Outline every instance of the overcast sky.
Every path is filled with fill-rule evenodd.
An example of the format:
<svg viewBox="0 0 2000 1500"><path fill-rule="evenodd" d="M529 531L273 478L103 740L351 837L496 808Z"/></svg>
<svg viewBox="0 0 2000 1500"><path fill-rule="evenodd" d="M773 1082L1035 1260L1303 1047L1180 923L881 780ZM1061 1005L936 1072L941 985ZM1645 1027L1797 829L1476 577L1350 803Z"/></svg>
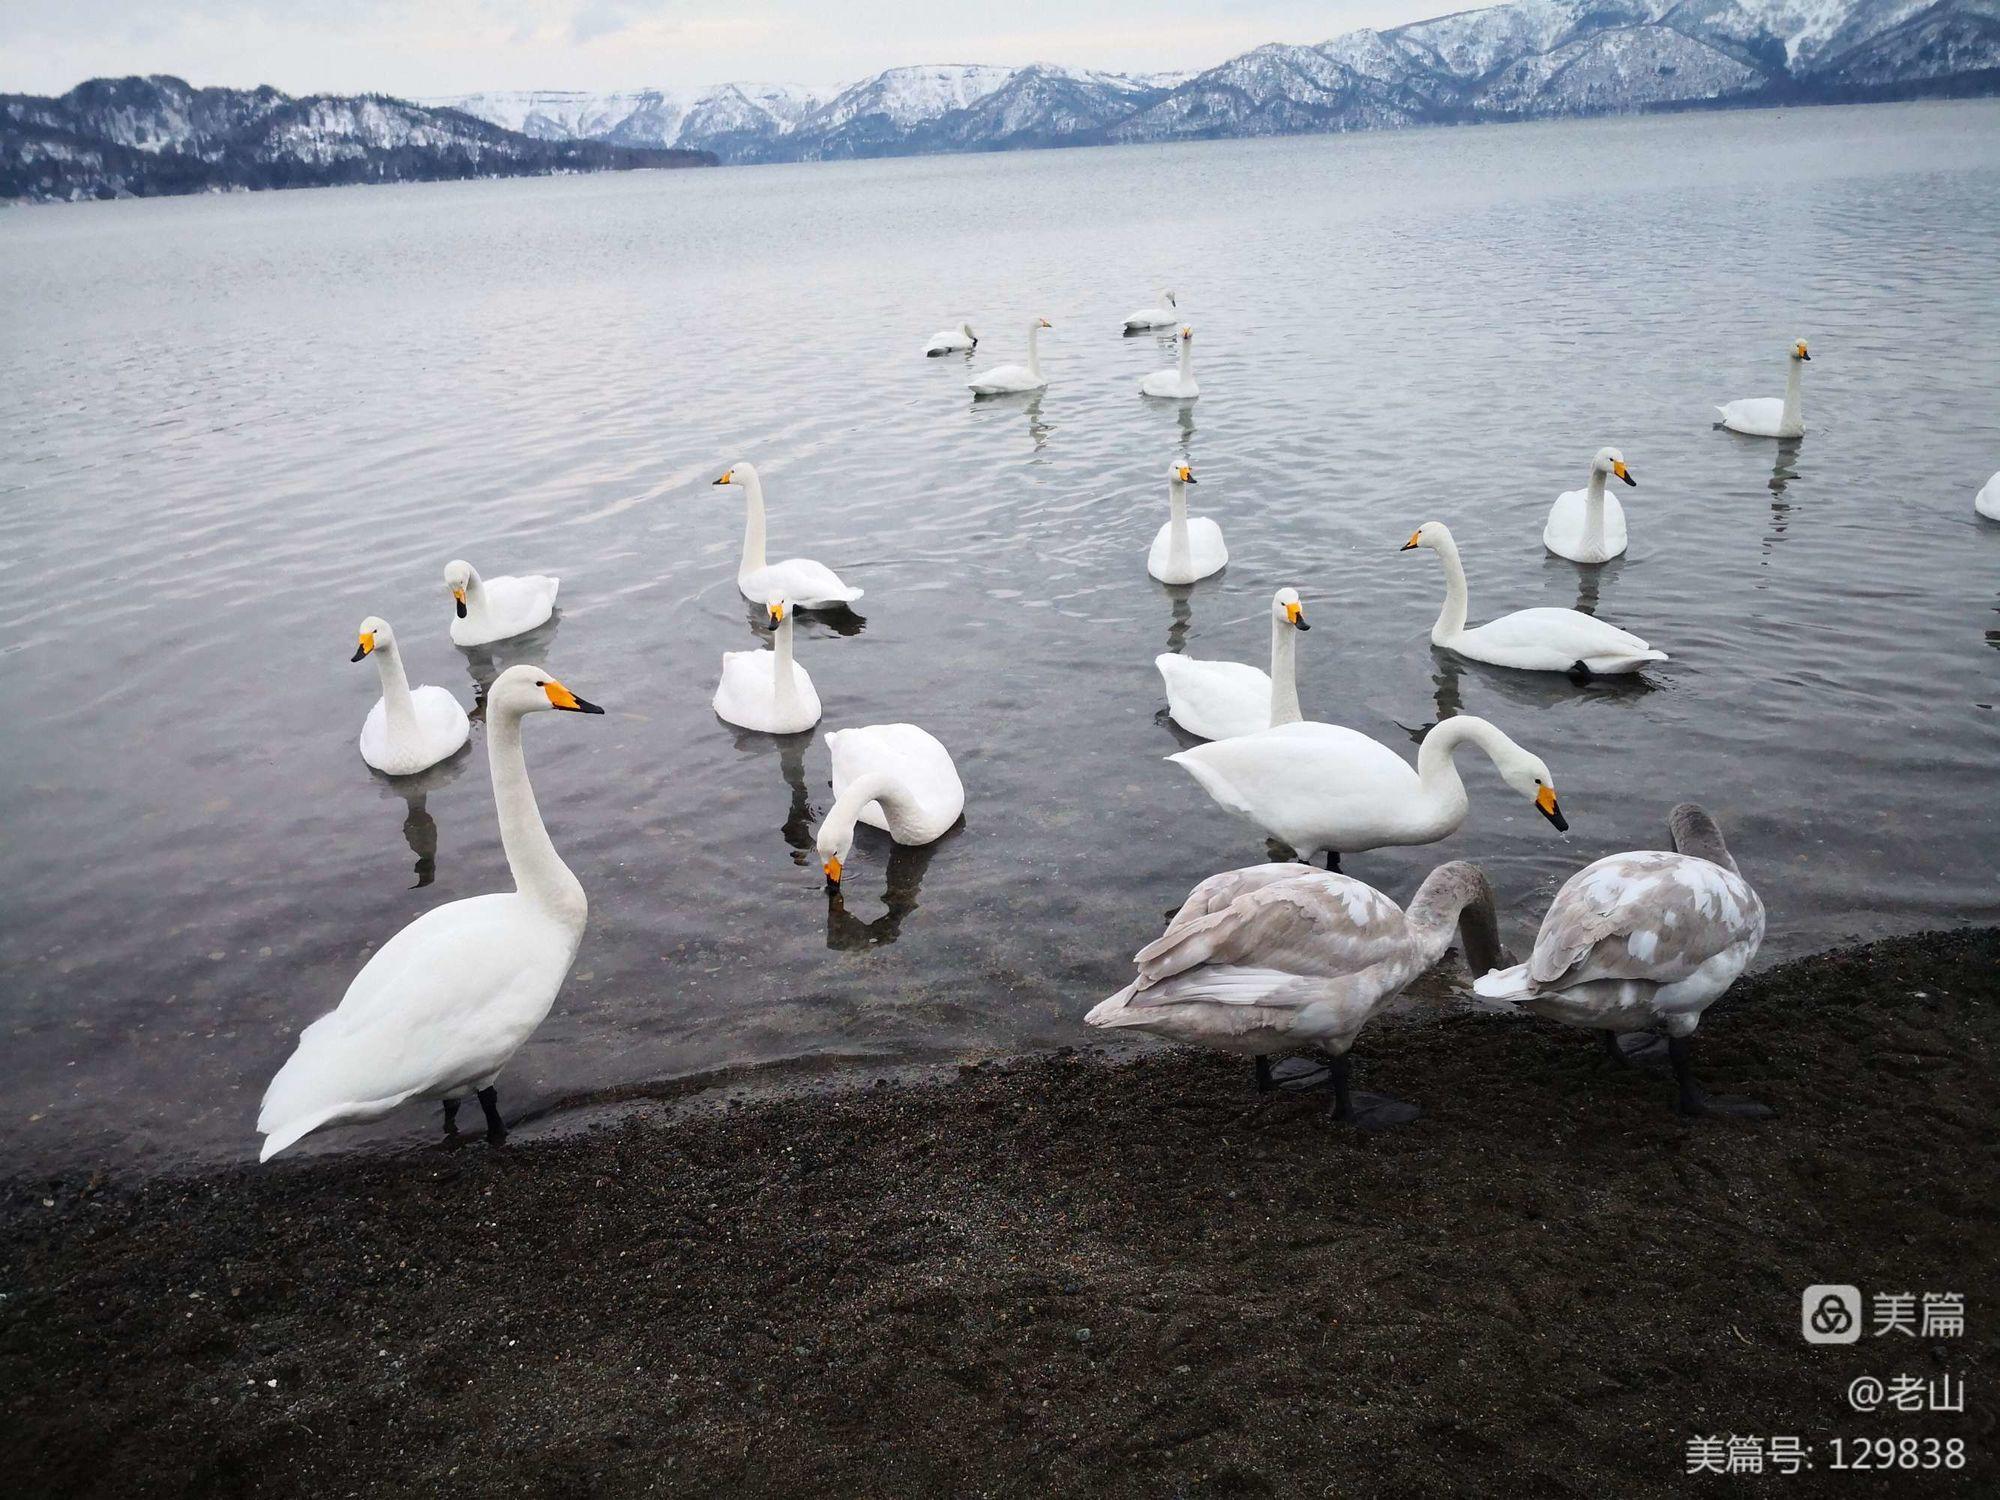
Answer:
<svg viewBox="0 0 2000 1500"><path fill-rule="evenodd" d="M168 72L200 85L272 84L291 93L375 91L410 96L499 88L687 87L727 80L847 83L894 65L936 62L1025 63L1037 60L1134 71L1205 67L1267 41L1315 42L1361 26L1382 26L1480 5L1484 0L984 0L312 0L0 0L0 92L59 93L89 76Z"/></svg>

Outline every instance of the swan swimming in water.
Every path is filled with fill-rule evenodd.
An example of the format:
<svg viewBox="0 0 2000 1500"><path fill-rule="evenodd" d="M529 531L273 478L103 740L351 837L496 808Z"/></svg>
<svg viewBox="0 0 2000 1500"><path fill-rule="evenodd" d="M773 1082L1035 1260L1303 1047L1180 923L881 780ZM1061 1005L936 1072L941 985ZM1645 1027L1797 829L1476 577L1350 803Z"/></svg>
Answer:
<svg viewBox="0 0 2000 1500"><path fill-rule="evenodd" d="M1198 483L1189 464L1177 462L1169 468L1170 518L1157 532L1148 554L1148 573L1160 582L1177 585L1193 583L1222 569L1228 563L1228 553L1218 524L1209 517L1188 519L1185 486Z"/></svg>
<svg viewBox="0 0 2000 1500"><path fill-rule="evenodd" d="M977 350L978 337L969 323L963 323L956 329L945 329L934 334L924 349L925 357L934 357Z"/></svg>
<svg viewBox="0 0 2000 1500"><path fill-rule="evenodd" d="M335 1009L307 1026L263 1097L257 1124L264 1162L319 1127L378 1119L409 1099L442 1099L447 1133L455 1133L458 1104L468 1093L478 1096L492 1141L505 1136L497 1106L496 1077L547 1015L579 947L588 911L584 890L557 853L542 822L523 758L520 721L530 713L551 710L602 714L538 667L517 664L497 678L486 698L486 735L500 835L516 890L455 901L427 912L398 932L367 961Z"/></svg>
<svg viewBox="0 0 2000 1500"><path fill-rule="evenodd" d="M449 691L430 684L410 689L393 632L386 621L372 615L361 622L353 662L373 657L380 678L381 695L367 716L359 738L359 751L368 765L390 776L412 775L451 757L468 742L470 728L467 714Z"/></svg>
<svg viewBox="0 0 2000 1500"><path fill-rule="evenodd" d="M826 737L832 759L833 802L818 830L815 847L827 880L838 885L851 855L857 822L886 831L897 845L920 846L939 840L962 816L965 791L949 752L934 736L917 726L899 723L864 726L830 732Z"/></svg>
<svg viewBox="0 0 2000 1500"><path fill-rule="evenodd" d="M1294 673L1297 633L1310 630L1298 592L1288 586L1277 591L1271 605L1271 668L1269 674L1243 663L1194 659L1177 653L1164 653L1154 658L1167 690L1170 717L1189 733L1214 742L1302 720Z"/></svg>
<svg viewBox="0 0 2000 1500"><path fill-rule="evenodd" d="M1132 1029L1173 1040L1251 1056L1259 1091L1271 1087L1270 1056L1305 1043L1330 1055L1336 1117L1367 1127L1408 1122L1417 1110L1392 1100L1356 1102L1350 1091L1349 1050L1370 1019L1443 956L1456 931L1475 975L1503 962L1490 887L1478 867L1458 860L1433 869L1404 911L1376 889L1349 877L1296 864L1265 864L1212 875L1193 891L1160 938L1135 954L1138 979L1088 1012L1085 1024L1107 1030Z"/></svg>
<svg viewBox="0 0 2000 1500"><path fill-rule="evenodd" d="M1399 550L1426 547L1439 555L1447 575L1447 598L1432 632L1432 643L1470 659L1513 669L1566 672L1576 675L1632 673L1649 662L1668 660L1667 654L1650 648L1645 640L1573 609L1545 607L1520 610L1468 630L1465 623L1469 599L1465 575L1455 542L1444 522L1426 522Z"/></svg>
<svg viewBox="0 0 2000 1500"><path fill-rule="evenodd" d="M793 613L783 598L772 598L766 605L774 634L773 649L724 653L722 675L711 706L722 719L739 727L770 734L793 734L810 729L821 717L821 703L808 672L793 659Z"/></svg>
<svg viewBox="0 0 2000 1500"><path fill-rule="evenodd" d="M1124 329L1127 333L1146 331L1162 327L1170 327L1179 321L1176 296L1172 289L1159 293L1159 305L1149 308L1141 308L1128 315L1124 321Z"/></svg>
<svg viewBox="0 0 2000 1500"><path fill-rule="evenodd" d="M560 582L559 578L547 575L501 576L484 580L474 568L463 560L455 560L446 565L444 580L454 599L456 616L450 630L452 641L462 647L475 647L510 638L537 628L551 618Z"/></svg>
<svg viewBox="0 0 2000 1500"><path fill-rule="evenodd" d="M1560 493L1551 510L1543 533L1547 550L1575 562L1590 564L1602 563L1625 553L1627 546L1627 527L1622 505L1616 497L1606 495L1606 477L1615 476L1629 487L1637 484L1616 448L1604 447L1593 457L1587 489Z"/></svg>
<svg viewBox="0 0 2000 1500"><path fill-rule="evenodd" d="M2000 521L2000 472L1996 472L1975 496L1974 506L1976 513L1985 518Z"/></svg>
<svg viewBox="0 0 2000 1500"><path fill-rule="evenodd" d="M1178 334L1179 358L1177 368L1148 374L1141 381L1142 395L1163 399L1192 400L1199 396L1200 389L1192 370L1192 328L1184 325Z"/></svg>
<svg viewBox="0 0 2000 1500"><path fill-rule="evenodd" d="M1806 340L1796 341L1789 355L1786 393L1784 398L1748 398L1730 402L1717 408L1723 427L1748 435L1784 439L1799 438L1805 433L1802 412L1802 365L1811 359Z"/></svg>
<svg viewBox="0 0 2000 1500"><path fill-rule="evenodd" d="M1695 803L1682 803L1668 815L1674 853L1649 850L1606 855L1570 878L1557 893L1542 922L1528 962L1488 973L1476 980L1474 993L1493 1009L1522 1009L1563 1024L1600 1031L1608 1051L1623 1060L1617 1035L1657 1028L1666 1033L1682 1113L1769 1117L1770 1109L1747 1100L1703 1094L1690 1074L1688 1041L1706 1009L1733 984L1756 954L1765 931L1764 905L1738 869L1713 819Z"/></svg>
<svg viewBox="0 0 2000 1500"><path fill-rule="evenodd" d="M818 609L850 604L864 596L865 590L847 586L833 570L818 561L796 557L775 563L766 563L766 510L760 478L753 465L740 462L712 483L716 486L735 486L746 491L746 521L737 579L739 590L748 600L761 604L781 596L797 608Z"/></svg>
<svg viewBox="0 0 2000 1500"><path fill-rule="evenodd" d="M1002 365L977 374L968 381L968 387L977 395L994 395L1026 392L1044 389L1049 384L1039 365L1038 336L1042 329L1052 329L1052 324L1044 317L1029 325L1027 365Z"/></svg>
<svg viewBox="0 0 2000 1500"><path fill-rule="evenodd" d="M1485 719L1460 714L1435 725L1420 744L1416 769L1378 742L1346 727L1311 721L1287 724L1244 736L1198 745L1165 758L1187 770L1215 802L1293 848L1307 862L1323 851L1336 869L1339 855L1393 845L1429 844L1445 837L1462 825L1470 805L1452 755L1467 742L1484 751L1508 785L1527 798L1560 831L1567 831L1548 766Z"/></svg>

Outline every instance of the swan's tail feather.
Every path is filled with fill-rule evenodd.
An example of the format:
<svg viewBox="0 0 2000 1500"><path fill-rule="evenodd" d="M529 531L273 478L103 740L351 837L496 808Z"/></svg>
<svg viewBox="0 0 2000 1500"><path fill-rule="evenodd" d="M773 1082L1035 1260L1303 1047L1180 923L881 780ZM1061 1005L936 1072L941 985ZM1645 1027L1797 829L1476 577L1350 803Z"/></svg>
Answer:
<svg viewBox="0 0 2000 1500"><path fill-rule="evenodd" d="M1518 964L1508 968L1492 970L1474 981L1473 992L1476 999L1487 1009L1497 1011L1512 1011L1524 1000L1534 993L1534 985L1526 964Z"/></svg>
<svg viewBox="0 0 2000 1500"><path fill-rule="evenodd" d="M1128 1013L1129 1002L1133 999L1139 989L1139 981L1134 982L1092 1008L1084 1018L1086 1024L1095 1028L1114 1027L1125 1023L1120 1019Z"/></svg>
<svg viewBox="0 0 2000 1500"><path fill-rule="evenodd" d="M279 1127L269 1129L260 1152L259 1163L266 1162L314 1130L327 1123L342 1112L343 1106L333 1105L308 1114ZM267 1129L260 1120L259 1130Z"/></svg>
<svg viewBox="0 0 2000 1500"><path fill-rule="evenodd" d="M1235 919L1236 913L1232 907L1208 913L1185 923L1178 922L1159 938L1138 951L1134 958L1143 982L1152 984L1209 961L1215 954L1214 932L1222 925Z"/></svg>
<svg viewBox="0 0 2000 1500"><path fill-rule="evenodd" d="M1593 671L1608 673L1632 671L1648 663L1663 662L1670 659L1667 652L1651 649L1616 655L1609 655L1590 658L1588 663Z"/></svg>

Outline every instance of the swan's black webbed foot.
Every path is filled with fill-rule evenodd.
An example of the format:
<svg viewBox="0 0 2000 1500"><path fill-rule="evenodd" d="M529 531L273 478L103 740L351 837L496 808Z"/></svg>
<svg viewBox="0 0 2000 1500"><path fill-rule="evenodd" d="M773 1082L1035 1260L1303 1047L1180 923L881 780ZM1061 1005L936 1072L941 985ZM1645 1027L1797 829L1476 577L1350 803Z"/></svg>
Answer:
<svg viewBox="0 0 2000 1500"><path fill-rule="evenodd" d="M1302 1055L1287 1058L1271 1067L1269 1075L1275 1087L1286 1092L1305 1092L1327 1086L1330 1076L1328 1061L1322 1056Z"/></svg>
<svg viewBox="0 0 2000 1500"><path fill-rule="evenodd" d="M1664 1039L1653 1033L1620 1033L1601 1030L1599 1034L1606 1054L1616 1065L1627 1068L1656 1065L1665 1060L1667 1048Z"/></svg>
<svg viewBox="0 0 2000 1500"><path fill-rule="evenodd" d="M1326 867L1328 871L1337 873L1341 872L1340 854L1336 850L1327 850L1326 855Z"/></svg>
<svg viewBox="0 0 2000 1500"><path fill-rule="evenodd" d="M1774 1119L1777 1112L1768 1106L1741 1096L1706 1094L1693 1079L1690 1061L1690 1047L1687 1038L1672 1038L1666 1044L1677 1087L1677 1111L1684 1116L1692 1118L1712 1116L1746 1119Z"/></svg>
<svg viewBox="0 0 2000 1500"><path fill-rule="evenodd" d="M487 1140L496 1145L503 1143L507 1137L507 1131L497 1108L497 1089L490 1086L478 1091L477 1096L487 1123Z"/></svg>
<svg viewBox="0 0 2000 1500"><path fill-rule="evenodd" d="M1572 681L1578 684L1584 684L1592 680L1593 674L1585 662L1580 659L1572 663L1568 671L1568 675Z"/></svg>
<svg viewBox="0 0 2000 1500"><path fill-rule="evenodd" d="M1335 1096L1334 1119L1363 1131L1372 1132L1407 1125L1419 1118L1420 1110L1416 1105L1379 1094L1356 1092L1351 1089L1351 1068L1349 1056L1342 1054L1329 1058L1329 1069Z"/></svg>
<svg viewBox="0 0 2000 1500"><path fill-rule="evenodd" d="M442 1101L443 1121L443 1134L448 1139L455 1138L459 1134L457 1122L460 1100L448 1098Z"/></svg>

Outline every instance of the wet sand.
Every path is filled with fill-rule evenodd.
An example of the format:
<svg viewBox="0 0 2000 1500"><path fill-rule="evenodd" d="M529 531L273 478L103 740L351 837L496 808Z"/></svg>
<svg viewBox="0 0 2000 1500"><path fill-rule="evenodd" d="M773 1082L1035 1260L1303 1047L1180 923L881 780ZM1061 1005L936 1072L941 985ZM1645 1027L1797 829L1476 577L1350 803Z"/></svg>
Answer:
<svg viewBox="0 0 2000 1500"><path fill-rule="evenodd" d="M1415 1126L1368 1136L1329 1121L1325 1095L1254 1097L1245 1064L1188 1051L1072 1052L962 1068L939 1080L704 1102L566 1135L338 1157L130 1184L92 1175L6 1184L0 1216L0 1466L16 1494L483 1494L1821 1495L1993 1493L2000 1333L2000 929L1887 940L1781 967L1743 984L1712 1012L1696 1043L1703 1081L1774 1104L1776 1122L1677 1119L1664 1073L1614 1069L1589 1038L1534 1021L1432 1013L1369 1031L1356 1054L1360 1084L1422 1104ZM1801 1289L1818 1281L1967 1296L1965 1337L1810 1349L1797 1328ZM1834 1474L1828 1437L1964 1437L1973 1460L1956 1475ZM1687 1438L1795 1434L1816 1446L1814 1469L1787 1477L1685 1477ZM1962 1375L1965 1416L1853 1415L1843 1394L1854 1375Z"/></svg>

